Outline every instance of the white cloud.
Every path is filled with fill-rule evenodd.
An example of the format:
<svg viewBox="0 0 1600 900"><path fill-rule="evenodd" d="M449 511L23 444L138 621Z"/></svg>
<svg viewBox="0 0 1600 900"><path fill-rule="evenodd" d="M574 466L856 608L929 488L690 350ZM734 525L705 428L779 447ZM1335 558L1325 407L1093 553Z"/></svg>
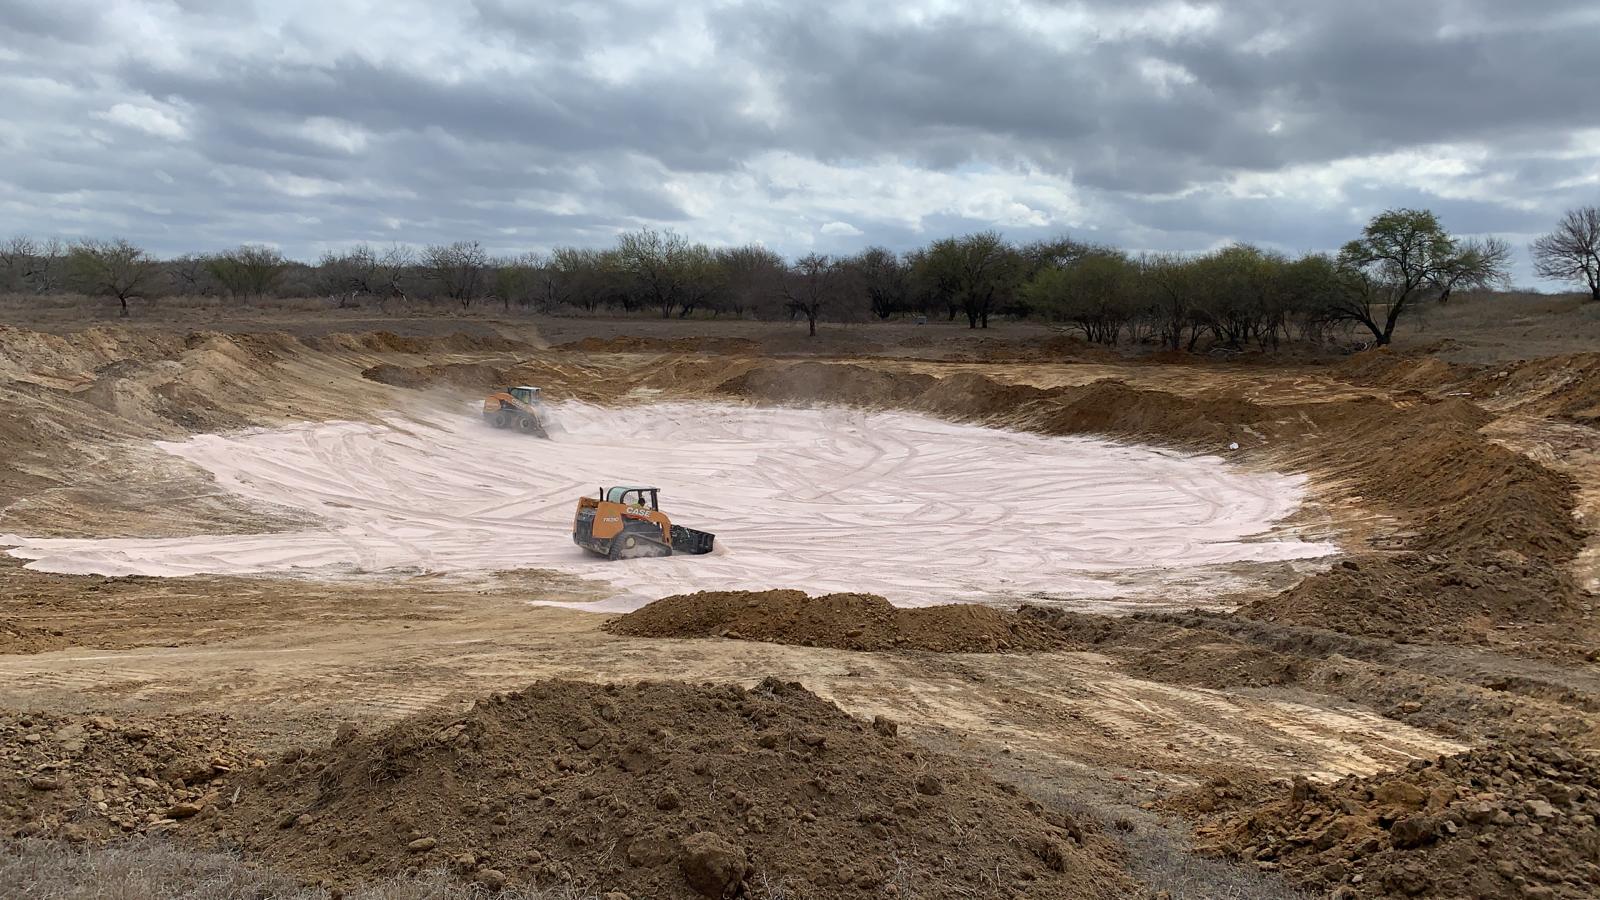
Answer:
<svg viewBox="0 0 1600 900"><path fill-rule="evenodd" d="M840 221L832 221L823 225L819 230L821 234L831 236L845 236L849 237L863 235L863 231L848 223Z"/></svg>
<svg viewBox="0 0 1600 900"><path fill-rule="evenodd" d="M117 103L108 110L94 115L99 119L159 137L180 141L187 136L187 128L178 114L169 108L160 108L153 105L138 105L131 103Z"/></svg>
<svg viewBox="0 0 1600 900"><path fill-rule="evenodd" d="M293 129L298 135L321 146L351 154L357 154L366 149L369 137L365 129L340 119L319 116L306 119Z"/></svg>

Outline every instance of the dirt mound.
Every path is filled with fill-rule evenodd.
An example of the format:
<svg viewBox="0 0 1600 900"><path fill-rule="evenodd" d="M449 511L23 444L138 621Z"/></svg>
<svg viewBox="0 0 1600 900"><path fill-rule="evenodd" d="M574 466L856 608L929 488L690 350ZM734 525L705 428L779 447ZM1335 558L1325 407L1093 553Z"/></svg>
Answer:
<svg viewBox="0 0 1600 900"><path fill-rule="evenodd" d="M1600 424L1600 352L1543 358L1521 362L1485 371L1469 385L1474 397L1489 405L1518 412L1562 419L1588 425Z"/></svg>
<svg viewBox="0 0 1600 900"><path fill-rule="evenodd" d="M1345 560L1329 571L1308 578L1280 594L1254 601L1240 610L1241 615L1284 623L1323 627L1351 633L1409 641L1420 637L1457 642L1480 642L1497 626L1512 623L1530 624L1577 620L1584 615L1583 596L1565 573L1548 564L1507 550L1482 558L1473 553L1464 558L1425 554L1365 555Z"/></svg>
<svg viewBox="0 0 1600 900"><path fill-rule="evenodd" d="M0 825L8 836L52 836L74 841L98 840L129 833L161 833L192 817L214 815L220 792L216 781L231 772L262 763L228 736L227 720L193 717L124 722L101 717L71 717L29 713L4 713L0 715L0 755L5 761L6 777L0 777Z"/></svg>
<svg viewBox="0 0 1600 900"><path fill-rule="evenodd" d="M758 343L749 339L725 337L696 337L669 339L637 336L620 336L605 338L591 336L578 340L555 345L554 350L594 353L709 353L729 355L744 355L754 353L759 349Z"/></svg>
<svg viewBox="0 0 1600 900"><path fill-rule="evenodd" d="M1450 363L1423 352L1402 353L1386 348L1377 348L1352 355L1333 369L1337 376L1352 383L1404 389L1437 390L1465 381L1478 373L1476 367Z"/></svg>
<svg viewBox="0 0 1600 900"><path fill-rule="evenodd" d="M961 764L897 739L889 721L859 722L799 686L769 679L753 689L658 682L624 687L552 680L478 702L467 713L423 715L371 735L344 734L324 751L287 756L243 788L237 803L205 821L211 839L310 878L345 882L445 864L485 885L569 885L593 892L619 890L631 897L760 896L1103 897L1127 891L1112 845L1089 823L1051 814Z"/></svg>
<svg viewBox="0 0 1600 900"><path fill-rule="evenodd" d="M940 652L996 652L1049 650L1061 646L1063 640L1051 629L1012 613L983 606L963 604L904 609L894 607L882 597L864 594L831 594L813 597L796 590L705 592L667 597L608 622L605 627L613 633L641 637L720 637L775 643L868 651L893 650L922 650Z"/></svg>
<svg viewBox="0 0 1600 900"><path fill-rule="evenodd" d="M496 367L480 363L454 363L448 364L411 367L388 364L380 364L362 370L362 377L379 383L406 388L421 388L442 384L464 388L487 389L505 382L505 374Z"/></svg>
<svg viewBox="0 0 1600 900"><path fill-rule="evenodd" d="M1600 767L1594 758L1552 743L1539 746L1493 746L1413 764L1403 772L1348 778L1327 786L1297 780L1278 801L1250 812L1226 814L1196 831L1200 843L1215 852L1281 870L1302 887L1339 896L1502 897L1586 898L1600 893L1600 828Z"/></svg>
<svg viewBox="0 0 1600 900"><path fill-rule="evenodd" d="M1119 380L1103 380L1079 387L1060 388L1053 392L1056 404L1036 418L1041 430L1054 434L1093 433L1202 446L1213 450L1235 441L1246 447L1264 442L1252 427L1275 417L1266 408L1246 400L1217 396L1186 397L1164 392L1134 388Z"/></svg>

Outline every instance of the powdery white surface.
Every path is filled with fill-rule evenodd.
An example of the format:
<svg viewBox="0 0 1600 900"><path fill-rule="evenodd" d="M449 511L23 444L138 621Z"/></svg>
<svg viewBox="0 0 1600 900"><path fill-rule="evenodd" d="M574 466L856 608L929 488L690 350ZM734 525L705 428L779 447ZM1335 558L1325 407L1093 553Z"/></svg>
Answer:
<svg viewBox="0 0 1600 900"><path fill-rule="evenodd" d="M1316 557L1334 552L1333 545L1262 535L1301 502L1302 478L1240 471L1216 457L1196 457L1098 440L1040 436L945 422L914 415L841 409L760 409L732 405L668 404L616 409L566 402L555 409L562 428L551 442L494 430L469 413L433 421L393 420L386 425L332 422L226 435L204 435L162 448L213 473L220 486L250 500L308 510L328 522L322 531L161 539L0 539L33 568L56 572L153 575L417 571L479 573L512 568L547 568L610 582L619 593L596 609L621 610L670 593L698 590L788 588L879 593L903 605L989 599L1107 597L1182 586L1185 594L1204 586L1206 565ZM677 522L718 534L713 555L610 562L584 554L569 539L576 497L616 482L661 486L663 507Z"/></svg>

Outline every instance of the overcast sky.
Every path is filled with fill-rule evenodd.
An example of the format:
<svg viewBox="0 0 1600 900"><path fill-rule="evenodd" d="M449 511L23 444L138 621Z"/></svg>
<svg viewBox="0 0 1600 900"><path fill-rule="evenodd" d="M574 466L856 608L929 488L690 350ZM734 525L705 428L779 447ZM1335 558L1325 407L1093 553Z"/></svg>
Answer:
<svg viewBox="0 0 1600 900"><path fill-rule="evenodd" d="M1600 4L1590 0L1230 0L1221 3L1019 0L852 3L601 0L567 5L496 0L456 2L0 0L0 234L126 236L164 254L263 241L303 259L355 241L414 244L476 238L498 252L609 243L617 232L648 224L717 244L758 241L786 253L852 251L873 242L901 249L945 235L995 226L1019 240L1060 233L1136 249L1202 250L1238 239L1294 251L1335 248L1385 206L1429 206L1458 234L1499 234L1514 243L1526 282L1525 244L1570 205L1600 203Z"/></svg>

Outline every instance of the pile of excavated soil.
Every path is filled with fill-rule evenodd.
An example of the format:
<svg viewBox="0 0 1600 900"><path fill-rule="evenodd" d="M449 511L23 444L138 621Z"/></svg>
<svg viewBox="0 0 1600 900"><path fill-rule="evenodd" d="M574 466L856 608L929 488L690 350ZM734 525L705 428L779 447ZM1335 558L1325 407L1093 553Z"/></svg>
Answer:
<svg viewBox="0 0 1600 900"><path fill-rule="evenodd" d="M1338 376L1353 383L1383 386L1388 388L1403 389L1437 390L1470 378L1478 371L1476 367L1447 362L1434 356L1416 352L1404 353L1387 348L1379 348L1355 354L1334 368Z"/></svg>
<svg viewBox="0 0 1600 900"><path fill-rule="evenodd" d="M1469 384L1474 397L1497 408L1513 409L1521 413L1557 418L1587 425L1600 424L1600 352L1528 360L1486 370Z"/></svg>
<svg viewBox="0 0 1600 900"><path fill-rule="evenodd" d="M760 591L711 591L666 597L606 623L605 629L619 635L662 638L720 637L775 643L866 651L915 650L942 652L994 652L1051 650L1064 643L1055 630L1010 612L968 603L916 608L896 608L879 595L838 593L812 597L798 590Z"/></svg>
<svg viewBox="0 0 1600 900"><path fill-rule="evenodd" d="M1130 894L1114 844L1091 823L1052 814L962 764L898 739L891 721L860 722L795 684L768 679L753 689L660 682L623 686L551 681L481 700L465 713L420 715L371 735L345 733L323 751L291 754L243 785L237 802L199 823L191 834L312 879L344 883L444 865L485 886L569 886L597 894L616 890L632 898L771 896L838 898L869 896L1088 898Z"/></svg>
<svg viewBox="0 0 1600 900"><path fill-rule="evenodd" d="M1397 896L1451 898L1470 897L1590 898L1600 894L1600 765L1594 757L1549 743L1536 746L1494 745L1411 765L1405 771L1344 779L1326 787L1299 780L1273 803L1245 811L1224 812L1196 830L1199 843L1211 851L1281 871L1301 887L1338 897ZM1224 796L1197 807L1231 805Z"/></svg>
<svg viewBox="0 0 1600 900"><path fill-rule="evenodd" d="M188 717L121 722L107 718L0 712L0 826L7 836L61 837L72 841L99 840L123 834L168 832L190 818L214 815L221 792L216 781L234 771L263 764L231 737L225 718Z"/></svg>
<svg viewBox="0 0 1600 900"><path fill-rule="evenodd" d="M1347 559L1329 571L1312 576L1284 592L1248 603L1239 614L1280 623L1312 626L1403 641L1426 639L1471 643L1484 642L1498 625L1577 621L1585 615L1582 594L1566 574L1553 565L1506 550L1496 554L1471 553L1465 557L1407 553L1390 555L1369 554Z"/></svg>

